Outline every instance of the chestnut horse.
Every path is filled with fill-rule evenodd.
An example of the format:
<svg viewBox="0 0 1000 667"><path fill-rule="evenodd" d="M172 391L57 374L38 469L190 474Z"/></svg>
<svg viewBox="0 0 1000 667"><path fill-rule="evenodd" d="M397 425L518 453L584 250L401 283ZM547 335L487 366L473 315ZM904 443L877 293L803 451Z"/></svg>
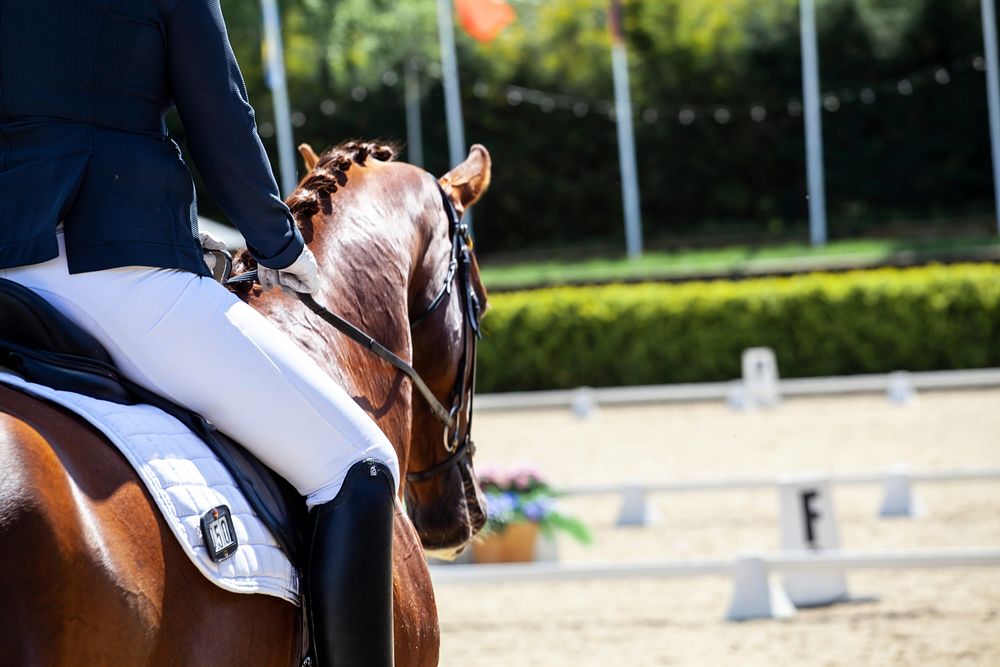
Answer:
<svg viewBox="0 0 1000 667"><path fill-rule="evenodd" d="M242 595L223 591L201 575L180 548L134 471L97 430L65 411L0 385L0 664L28 666L253 665L286 667L297 664L300 648L299 610L287 602L264 595ZM319 264L322 285L315 299L363 329L414 366L440 401L447 401L460 368L471 376L471 364L462 363L465 339L461 289L452 289L426 319L411 328L410 322L431 302L447 280L452 246L439 184L422 169L394 161L392 148L351 141L318 158L307 145L301 148L309 170L288 202ZM460 551L484 522L484 503L471 469L471 456L435 475L404 486L406 512L397 501L393 554L395 664L424 667L438 663L439 631L433 591L423 550ZM255 289L245 298L291 337L373 417L396 447L402 471L423 471L447 460L440 422L403 374L327 325L286 292ZM476 201L490 182L490 158L484 147L474 146L467 160L439 180L459 213ZM485 295L474 260L471 278L481 304ZM246 410L266 409L247 399Z"/></svg>

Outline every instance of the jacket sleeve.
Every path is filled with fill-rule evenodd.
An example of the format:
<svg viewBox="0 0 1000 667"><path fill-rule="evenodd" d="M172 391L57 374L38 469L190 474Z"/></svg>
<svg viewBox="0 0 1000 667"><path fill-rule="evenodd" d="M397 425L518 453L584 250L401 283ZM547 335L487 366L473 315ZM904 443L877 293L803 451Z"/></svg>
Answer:
<svg viewBox="0 0 1000 667"><path fill-rule="evenodd" d="M286 268L301 254L304 243L288 209L280 197L275 179L256 129L254 112L249 103L244 81L230 44L218 0L177 0L164 17L169 78L171 92L187 136L187 146L210 194L246 238L250 252L264 266L275 269Z"/></svg>

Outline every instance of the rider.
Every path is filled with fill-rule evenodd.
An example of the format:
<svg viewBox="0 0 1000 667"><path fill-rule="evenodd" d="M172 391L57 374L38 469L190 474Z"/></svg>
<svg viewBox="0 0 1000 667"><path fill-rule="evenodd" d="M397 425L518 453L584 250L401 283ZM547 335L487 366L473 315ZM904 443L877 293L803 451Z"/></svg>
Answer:
<svg viewBox="0 0 1000 667"><path fill-rule="evenodd" d="M177 146L167 136L165 116L176 105L187 136L187 144L209 192L246 238L263 286L315 293L318 285L317 263L281 199L258 134L242 77L229 43L218 0L4 0L0 17L0 275L34 290L103 344L125 376L203 415L289 481L306 498L313 522L307 580L320 665L390 665L392 661L391 560L392 517L400 478L399 463L390 441L351 397L269 321L211 279L199 242L194 188ZM242 391L226 392L204 378L224 377Z"/></svg>

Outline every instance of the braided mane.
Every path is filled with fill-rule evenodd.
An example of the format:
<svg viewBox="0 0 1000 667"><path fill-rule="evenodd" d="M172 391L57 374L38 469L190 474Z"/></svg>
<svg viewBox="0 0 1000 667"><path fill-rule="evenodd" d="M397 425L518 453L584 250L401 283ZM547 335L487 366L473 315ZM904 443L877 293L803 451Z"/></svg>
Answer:
<svg viewBox="0 0 1000 667"><path fill-rule="evenodd" d="M329 214L329 197L348 182L347 172L353 164L364 166L369 156L381 161L393 161L398 155L398 148L391 144L351 140L342 143L323 153L316 165L289 199L287 203L302 232L310 237L312 232L311 218L321 210Z"/></svg>
<svg viewBox="0 0 1000 667"><path fill-rule="evenodd" d="M382 161L392 161L398 157L399 149L395 144L349 140L339 144L323 153L313 168L286 202L306 242L311 242L313 234L312 217L321 211L331 213L330 197L348 182L348 172L353 164L364 166L369 157ZM233 267L234 275L257 268L257 263L246 248L235 255ZM253 289L251 283L234 284L228 288L245 300Z"/></svg>

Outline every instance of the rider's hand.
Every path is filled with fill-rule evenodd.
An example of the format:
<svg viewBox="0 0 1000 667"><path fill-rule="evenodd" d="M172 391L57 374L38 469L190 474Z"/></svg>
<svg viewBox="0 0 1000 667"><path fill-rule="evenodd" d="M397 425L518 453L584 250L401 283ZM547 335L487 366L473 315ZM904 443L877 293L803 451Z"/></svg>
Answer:
<svg viewBox="0 0 1000 667"><path fill-rule="evenodd" d="M279 270L271 269L262 265L258 264L258 281L264 290L269 290L274 287L279 286L297 292L314 294L318 289L318 268L316 260L309 248L304 246L302 252L296 260L289 266Z"/></svg>
<svg viewBox="0 0 1000 667"><path fill-rule="evenodd" d="M199 231L199 240L203 250L209 250L225 251L227 248L226 243L221 239L205 231ZM210 271L214 273L217 257L214 253L207 252L203 254L203 258Z"/></svg>

